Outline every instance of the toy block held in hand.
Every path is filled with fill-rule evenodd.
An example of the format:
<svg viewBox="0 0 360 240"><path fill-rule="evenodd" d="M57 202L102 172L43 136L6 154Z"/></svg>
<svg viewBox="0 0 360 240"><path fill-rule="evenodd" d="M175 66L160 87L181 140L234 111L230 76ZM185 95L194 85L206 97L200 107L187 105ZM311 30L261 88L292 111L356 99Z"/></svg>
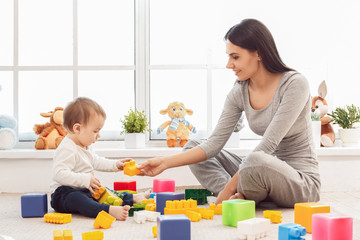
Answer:
<svg viewBox="0 0 360 240"><path fill-rule="evenodd" d="M49 223L63 224L71 222L72 216L72 214L56 213L48 213L44 215L44 222Z"/></svg>
<svg viewBox="0 0 360 240"><path fill-rule="evenodd" d="M53 233L53 240L73 240L73 237L72 230L66 229L67 230L63 230L63 232L60 230L54 230Z"/></svg>
<svg viewBox="0 0 360 240"><path fill-rule="evenodd" d="M306 235L306 229L300 225L299 224L290 223L286 224L279 225L278 236L278 240L303 240L305 239L301 237Z"/></svg>
<svg viewBox="0 0 360 240"><path fill-rule="evenodd" d="M100 211L102 212L99 212L94 222L93 226L98 229L100 228L107 229L111 227L112 223L117 219L106 212L104 211Z"/></svg>
<svg viewBox="0 0 360 240"><path fill-rule="evenodd" d="M305 227L307 232L310 233L312 232L312 215L316 213L329 213L330 211L330 207L331 206L320 203L314 202L308 202L304 203L296 203L294 207L294 223L299 224L304 227Z"/></svg>
<svg viewBox="0 0 360 240"><path fill-rule="evenodd" d="M122 181L120 182L114 182L114 190L117 191L127 190L136 191L137 187L136 189L136 181Z"/></svg>
<svg viewBox="0 0 360 240"><path fill-rule="evenodd" d="M153 192L159 193L162 192L175 192L175 180L169 179L154 179L153 182Z"/></svg>
<svg viewBox="0 0 360 240"><path fill-rule="evenodd" d="M134 160L132 160L128 162L125 162L124 170L124 174L128 175L129 176L133 176L137 175L141 173L141 171L136 165Z"/></svg>
<svg viewBox="0 0 360 240"><path fill-rule="evenodd" d="M237 222L255 217L255 201L250 200L238 199L234 199L230 200L227 200L222 202L222 209L223 207L222 216L222 221L223 225L237 227Z"/></svg>
<svg viewBox="0 0 360 240"><path fill-rule="evenodd" d="M269 220L273 223L280 223L282 222L281 218L282 219L281 211L280 211L267 210L263 211L263 214L264 218L271 219Z"/></svg>
<svg viewBox="0 0 360 240"><path fill-rule="evenodd" d="M270 219L258 218L252 218L250 219L249 219L237 222L237 229L240 235L240 239L265 239L267 236L267 234L271 229Z"/></svg>
<svg viewBox="0 0 360 240"><path fill-rule="evenodd" d="M32 217L43 217L48 211L48 206L47 195L46 193L40 194L42 193L36 193L34 194L26 194L21 196L21 214L23 218Z"/></svg>
<svg viewBox="0 0 360 240"><path fill-rule="evenodd" d="M88 232L82 233L82 240L103 240L104 238L104 233L101 231L91 231L93 232Z"/></svg>
<svg viewBox="0 0 360 240"><path fill-rule="evenodd" d="M353 240L353 220L351 217L340 214L332 213L321 213L317 214L312 214L312 240L335 240L339 239L344 240Z"/></svg>

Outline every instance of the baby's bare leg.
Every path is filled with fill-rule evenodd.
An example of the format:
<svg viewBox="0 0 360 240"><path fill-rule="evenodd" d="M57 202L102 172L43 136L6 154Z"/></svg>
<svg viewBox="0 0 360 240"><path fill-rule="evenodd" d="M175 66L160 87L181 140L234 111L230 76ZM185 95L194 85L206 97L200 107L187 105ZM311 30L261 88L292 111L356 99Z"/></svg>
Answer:
<svg viewBox="0 0 360 240"><path fill-rule="evenodd" d="M149 198L151 191L150 189L142 193L134 194L133 197L133 202L136 203L141 203L143 199L145 199Z"/></svg>
<svg viewBox="0 0 360 240"><path fill-rule="evenodd" d="M118 220L119 220L123 221L127 219L129 208L130 210L130 206L126 205L124 206L110 206L109 210L109 214L116 218Z"/></svg>

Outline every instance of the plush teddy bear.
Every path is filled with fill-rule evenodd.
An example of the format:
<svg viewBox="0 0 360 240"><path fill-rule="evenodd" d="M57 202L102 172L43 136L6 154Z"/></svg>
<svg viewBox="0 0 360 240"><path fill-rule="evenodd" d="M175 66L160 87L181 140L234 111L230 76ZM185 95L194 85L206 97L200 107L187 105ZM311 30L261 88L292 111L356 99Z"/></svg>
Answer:
<svg viewBox="0 0 360 240"><path fill-rule="evenodd" d="M67 134L65 130L62 125L63 121L63 107L56 107L54 110L47 113L41 113L40 115L46 118L50 118L50 122L43 124L36 124L33 129L38 136L39 136L35 143L35 149L56 149L63 139Z"/></svg>
<svg viewBox="0 0 360 240"><path fill-rule="evenodd" d="M192 110L185 108L184 104L176 101L169 104L167 108L160 111L160 114L165 115L167 113L171 120L164 123L156 130L159 135L167 126L168 128L166 132L167 138L167 147L176 147L178 144L178 139L180 140L179 145L182 147L187 143L189 138L190 132L196 133L196 129L184 118L186 114L190 115L194 114Z"/></svg>
<svg viewBox="0 0 360 240"><path fill-rule="evenodd" d="M328 111L328 105L325 99L324 98L326 97L327 93L327 87L325 81L322 81L318 89L318 94L319 96L312 97L312 112L316 113L321 119L321 137L320 141L322 146L328 147L333 146L333 145L335 141L335 134L331 124L330 123L331 119L328 115L327 117L326 115Z"/></svg>
<svg viewBox="0 0 360 240"><path fill-rule="evenodd" d="M0 114L0 150L6 150L11 149L14 147L18 140L17 135L15 131L17 124L17 120L13 117L8 115L2 114ZM1 90L1 84L0 86L0 92Z"/></svg>

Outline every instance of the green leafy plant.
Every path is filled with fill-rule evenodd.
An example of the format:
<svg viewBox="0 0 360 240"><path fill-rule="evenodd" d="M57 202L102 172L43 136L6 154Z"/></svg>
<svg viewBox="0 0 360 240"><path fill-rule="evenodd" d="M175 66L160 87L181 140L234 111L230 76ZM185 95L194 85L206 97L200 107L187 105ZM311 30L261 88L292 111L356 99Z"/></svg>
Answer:
<svg viewBox="0 0 360 240"><path fill-rule="evenodd" d="M338 107L332 113L327 115L332 116L332 118L331 122L334 123L338 124L343 128L345 129L349 129L354 128L353 124L360 122L360 108L353 105L353 104L350 106L346 105L344 108Z"/></svg>
<svg viewBox="0 0 360 240"><path fill-rule="evenodd" d="M146 131L150 131L152 130L148 128L149 124L145 114L144 111L141 112L135 109L135 111L130 108L127 115L124 116L124 119L120 119L121 124L122 122L123 131L121 131L121 134L126 133L145 133Z"/></svg>
<svg viewBox="0 0 360 240"><path fill-rule="evenodd" d="M320 121L321 119L319 115L314 112L311 112L311 120L314 121Z"/></svg>

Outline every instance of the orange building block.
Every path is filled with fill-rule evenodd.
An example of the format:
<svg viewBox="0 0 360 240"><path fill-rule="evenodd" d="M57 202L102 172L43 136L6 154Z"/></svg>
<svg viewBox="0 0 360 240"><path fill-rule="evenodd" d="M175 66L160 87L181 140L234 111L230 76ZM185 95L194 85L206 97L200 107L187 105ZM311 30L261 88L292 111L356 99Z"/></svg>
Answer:
<svg viewBox="0 0 360 240"><path fill-rule="evenodd" d="M264 212L263 210L263 214L264 218L269 219L273 223L280 223L282 222L281 218L282 219L281 211L265 210Z"/></svg>
<svg viewBox="0 0 360 240"><path fill-rule="evenodd" d="M137 168L137 167L134 160L132 160L128 162L125 162L124 170L124 174L128 175L129 176L133 176L137 175L141 173L141 170Z"/></svg>
<svg viewBox="0 0 360 240"><path fill-rule="evenodd" d="M49 223L63 224L71 222L71 218L72 216L71 214L57 213L48 213L44 215L44 222Z"/></svg>
<svg viewBox="0 0 360 240"><path fill-rule="evenodd" d="M102 212L99 212L94 222L93 226L98 229L100 228L107 229L111 227L112 223L117 219L106 212L104 211L100 211Z"/></svg>
<svg viewBox="0 0 360 240"><path fill-rule="evenodd" d="M104 235L102 231L91 231L93 232L88 232L82 233L82 240L102 240L104 239Z"/></svg>
<svg viewBox="0 0 360 240"><path fill-rule="evenodd" d="M192 199L187 199L189 200L182 200L166 201L166 206L164 209L164 213L165 215L176 214L183 214L185 215L187 210L198 211L197 208L197 201Z"/></svg>
<svg viewBox="0 0 360 240"><path fill-rule="evenodd" d="M331 206L320 203L312 202L309 202L305 203L296 203L294 207L294 222L301 225L306 228L307 233L312 233L312 215L316 213L330 213L330 207Z"/></svg>
<svg viewBox="0 0 360 240"><path fill-rule="evenodd" d="M67 230L63 230L63 232L60 230L54 230L53 233L53 239L56 240L73 240L73 237L72 230L66 229Z"/></svg>
<svg viewBox="0 0 360 240"><path fill-rule="evenodd" d="M222 215L222 204L214 205L216 204L210 204L209 207L209 209L214 210L214 213L217 215Z"/></svg>
<svg viewBox="0 0 360 240"><path fill-rule="evenodd" d="M155 202L153 198L148 198L150 199L144 199L143 198L142 203L152 204L156 203Z"/></svg>

